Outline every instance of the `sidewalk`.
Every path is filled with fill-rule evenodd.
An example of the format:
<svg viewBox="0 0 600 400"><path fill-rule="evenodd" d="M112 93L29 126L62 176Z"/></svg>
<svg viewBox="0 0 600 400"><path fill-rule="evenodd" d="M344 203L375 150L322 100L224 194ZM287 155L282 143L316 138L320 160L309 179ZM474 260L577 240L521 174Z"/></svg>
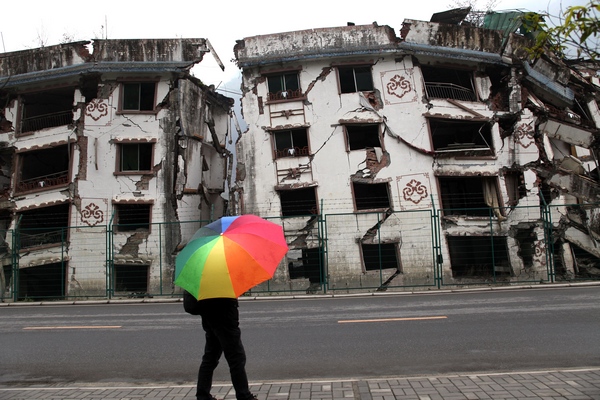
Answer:
<svg viewBox="0 0 600 400"><path fill-rule="evenodd" d="M486 374L456 375L370 379L345 379L337 380L251 383L251 391L261 400L291 400L295 399L330 400L354 399L369 400L418 400L525 399L530 400L539 399L600 400L600 366L599 368ZM194 400L195 388L193 384L183 385L131 386L107 384L60 386L33 386L25 388L0 387L0 400L135 400L139 399L152 400ZM230 384L214 384L213 395L219 399L235 400L235 394Z"/></svg>

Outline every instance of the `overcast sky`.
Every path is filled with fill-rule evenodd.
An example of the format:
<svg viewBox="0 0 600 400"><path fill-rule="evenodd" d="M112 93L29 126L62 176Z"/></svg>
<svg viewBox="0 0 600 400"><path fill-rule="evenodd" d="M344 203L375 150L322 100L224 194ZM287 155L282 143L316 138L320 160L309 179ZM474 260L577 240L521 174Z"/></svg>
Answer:
<svg viewBox="0 0 600 400"><path fill-rule="evenodd" d="M342 1L312 0L291 1L263 0L250 1L232 0L205 0L147 1L117 0L90 1L82 0L23 0L4 2L2 11L3 17L0 26L2 51L10 52L64 42L66 37L69 41L88 40L95 38L122 39L151 38L208 38L226 67L223 73L210 56L205 57L204 61L192 72L205 83L236 91L240 90L238 85L227 87L228 83L240 75L239 70L231 62L235 41L250 36L314 28L343 26L350 22L357 24L369 24L375 21L380 25L389 25L398 32L404 18L428 21L433 13L455 8L458 0L389 0L367 1L350 0ZM496 0L494 10L522 9L532 11L550 11L554 13L571 5L586 4L588 0ZM477 0L477 8L484 8L491 0Z"/></svg>

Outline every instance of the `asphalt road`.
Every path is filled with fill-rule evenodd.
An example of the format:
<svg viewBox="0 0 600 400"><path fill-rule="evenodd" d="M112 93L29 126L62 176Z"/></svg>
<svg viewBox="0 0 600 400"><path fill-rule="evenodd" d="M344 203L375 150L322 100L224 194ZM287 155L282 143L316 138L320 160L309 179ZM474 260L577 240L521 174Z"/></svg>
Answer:
<svg viewBox="0 0 600 400"><path fill-rule="evenodd" d="M345 297L284 300L252 300L240 302L241 328L248 356L248 374L251 381L270 380L402 376L454 373L514 371L600 366L600 286L587 287L427 294ZM203 334L198 318L184 314L181 303L160 304L54 305L0 307L0 385L78 382L189 383L194 381L203 346ZM214 375L217 381L229 381L224 359Z"/></svg>

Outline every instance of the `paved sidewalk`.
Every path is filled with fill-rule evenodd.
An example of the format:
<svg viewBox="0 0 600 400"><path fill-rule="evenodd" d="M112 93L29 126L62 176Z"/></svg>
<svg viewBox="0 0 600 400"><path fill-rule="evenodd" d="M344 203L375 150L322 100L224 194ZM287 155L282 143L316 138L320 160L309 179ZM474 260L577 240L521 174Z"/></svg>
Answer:
<svg viewBox="0 0 600 400"><path fill-rule="evenodd" d="M304 399L325 400L359 399L364 400L391 400L395 399L420 400L524 399L528 400L541 399L600 400L600 368L487 374L477 374L369 379L345 379L337 380L251 383L251 389L259 400L300 400ZM96 384L92 385L12 387L0 385L0 400L135 400L139 399L152 400L195 400L193 385L121 386L113 384ZM216 384L213 389L213 393L218 399L235 400L235 394L230 384Z"/></svg>

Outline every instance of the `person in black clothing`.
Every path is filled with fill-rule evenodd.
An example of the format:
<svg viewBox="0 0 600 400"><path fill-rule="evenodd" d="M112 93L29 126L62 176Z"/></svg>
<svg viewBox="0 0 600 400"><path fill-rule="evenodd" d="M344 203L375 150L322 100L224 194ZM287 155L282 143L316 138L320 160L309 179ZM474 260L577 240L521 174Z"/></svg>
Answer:
<svg viewBox="0 0 600 400"><path fill-rule="evenodd" d="M236 393L236 400L256 400L255 396L250 392L245 366L246 362L246 355L241 339L241 332L239 326L238 300L233 298L223 298L205 299L198 301L190 294L184 291L184 308L189 313L201 316L202 326L205 332L206 342L203 357L199 368L196 395L197 400L212 400L216 399L210 394L213 377L213 373L219 362L221 355L224 354L229 367L232 383Z"/></svg>

